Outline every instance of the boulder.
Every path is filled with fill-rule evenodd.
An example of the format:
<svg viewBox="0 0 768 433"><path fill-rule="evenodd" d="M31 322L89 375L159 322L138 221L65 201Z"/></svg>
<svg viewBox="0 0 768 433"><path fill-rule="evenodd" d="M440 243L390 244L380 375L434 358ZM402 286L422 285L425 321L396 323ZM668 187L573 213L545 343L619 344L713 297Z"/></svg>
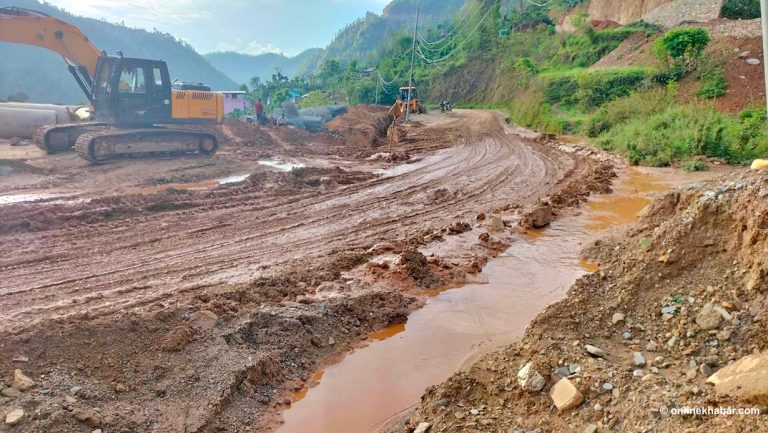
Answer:
<svg viewBox="0 0 768 433"><path fill-rule="evenodd" d="M569 379L563 378L554 385L550 391L550 396L554 404L558 410L563 411L575 408L582 404L584 400L584 396L573 384Z"/></svg>
<svg viewBox="0 0 768 433"><path fill-rule="evenodd" d="M30 378L25 375L19 368L14 371L14 377L12 387L20 391L26 391L35 387L36 383Z"/></svg>
<svg viewBox="0 0 768 433"><path fill-rule="evenodd" d="M518 378L518 382L523 389L530 392L538 392L545 386L546 382L545 378L541 374L534 370L531 362L530 362L520 369L517 376Z"/></svg>
<svg viewBox="0 0 768 433"><path fill-rule="evenodd" d="M534 207L526 211L520 221L520 225L525 228L542 228L547 226L551 223L553 216L551 207L548 205L542 204Z"/></svg>
<svg viewBox="0 0 768 433"><path fill-rule="evenodd" d="M607 356L607 353L601 349L595 346L588 344L584 346L585 350L591 355L595 357L604 358Z"/></svg>
<svg viewBox="0 0 768 433"><path fill-rule="evenodd" d="M710 330L715 329L719 327L723 317L720 312L715 309L710 302L703 307L697 315L695 320L697 324L701 329L706 330Z"/></svg>
<svg viewBox="0 0 768 433"><path fill-rule="evenodd" d="M426 433L430 430L431 424L426 422L421 422L414 431L413 433Z"/></svg>
<svg viewBox="0 0 768 433"><path fill-rule="evenodd" d="M759 354L748 355L729 365L719 370L707 379L708 383L714 384L715 390L718 394L737 398L741 400L761 405L768 404L768 350Z"/></svg>
<svg viewBox="0 0 768 433"><path fill-rule="evenodd" d="M208 310L202 310L192 314L189 319L190 322L194 327L204 331L211 329L216 325L218 318L216 314Z"/></svg>
<svg viewBox="0 0 768 433"><path fill-rule="evenodd" d="M8 425L15 425L19 423L24 415L24 410L22 409L15 409L6 415L5 422Z"/></svg>

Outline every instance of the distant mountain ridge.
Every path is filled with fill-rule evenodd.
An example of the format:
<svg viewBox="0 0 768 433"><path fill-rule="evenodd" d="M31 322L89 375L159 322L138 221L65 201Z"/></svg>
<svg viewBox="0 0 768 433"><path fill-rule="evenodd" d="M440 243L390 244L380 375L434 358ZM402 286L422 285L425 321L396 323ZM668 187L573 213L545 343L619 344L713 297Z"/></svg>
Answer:
<svg viewBox="0 0 768 433"><path fill-rule="evenodd" d="M238 83L247 85L254 76L258 76L263 81L270 80L276 68L280 69L281 73L288 76L293 76L299 73L305 65L307 65L323 51L321 48L313 48L304 51L292 58L281 54L269 53L254 56L233 52L214 52L203 55L213 66L222 71Z"/></svg>
<svg viewBox="0 0 768 433"><path fill-rule="evenodd" d="M177 40L171 35L162 33L130 28L94 19L76 16L48 4L32 0L0 0L0 7L16 6L36 10L64 20L80 28L94 43L98 48L113 54L120 49L126 56L165 60L168 64L171 76L180 80L204 82L217 90L237 90L237 83L215 68L190 46ZM0 99L20 91L28 94L32 102L66 103L71 104L86 102L86 98L69 73L64 62L59 55L41 48L0 42L0 94Z"/></svg>

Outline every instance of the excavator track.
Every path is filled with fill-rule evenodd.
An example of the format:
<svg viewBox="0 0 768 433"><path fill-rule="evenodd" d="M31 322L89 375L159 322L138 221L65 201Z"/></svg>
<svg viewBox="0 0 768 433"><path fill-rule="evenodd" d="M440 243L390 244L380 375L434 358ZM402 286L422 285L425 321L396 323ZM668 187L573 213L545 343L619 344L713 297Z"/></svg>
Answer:
<svg viewBox="0 0 768 433"><path fill-rule="evenodd" d="M85 133L78 137L75 144L75 149L81 157L93 163L106 163L116 160L130 158L145 158L189 154L196 154L213 155L218 149L218 141L214 134L206 132L199 132L184 130L169 129L158 127L142 129L127 129L111 128Z"/></svg>
<svg viewBox="0 0 768 433"><path fill-rule="evenodd" d="M52 125L43 126L36 131L33 138L36 145L42 150L49 154L59 153L68 151L72 149L78 137L84 133L96 129L106 127L105 123L90 122L88 123L76 123Z"/></svg>

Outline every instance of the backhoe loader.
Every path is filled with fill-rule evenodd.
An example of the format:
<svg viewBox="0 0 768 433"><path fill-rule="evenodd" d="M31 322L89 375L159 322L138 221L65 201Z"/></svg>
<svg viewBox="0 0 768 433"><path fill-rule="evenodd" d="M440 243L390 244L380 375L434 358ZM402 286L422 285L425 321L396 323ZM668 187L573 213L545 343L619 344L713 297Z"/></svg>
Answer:
<svg viewBox="0 0 768 433"><path fill-rule="evenodd" d="M74 148L83 158L94 163L101 163L121 158L196 153L211 155L218 149L218 141L211 128L202 126L222 123L224 116L224 97L203 84L171 82L167 65L164 61L125 57L118 51L116 56L110 56L98 49L77 27L43 13L16 7L0 8L0 41L43 47L62 55L71 73L91 104L94 118L92 122L52 125L41 128L34 136L36 144L48 153L56 153ZM178 125L197 125L183 127Z"/></svg>

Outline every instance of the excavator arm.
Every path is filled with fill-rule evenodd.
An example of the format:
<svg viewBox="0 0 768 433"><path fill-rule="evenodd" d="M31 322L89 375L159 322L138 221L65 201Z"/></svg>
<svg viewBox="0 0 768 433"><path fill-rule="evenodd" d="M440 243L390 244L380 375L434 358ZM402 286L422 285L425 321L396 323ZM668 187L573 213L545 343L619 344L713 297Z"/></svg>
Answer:
<svg viewBox="0 0 768 433"><path fill-rule="evenodd" d="M93 44L77 27L38 11L14 7L0 8L0 41L36 46L48 49L61 55L67 63L70 72L89 99L93 104L93 80L95 76L97 63L102 54Z"/></svg>

